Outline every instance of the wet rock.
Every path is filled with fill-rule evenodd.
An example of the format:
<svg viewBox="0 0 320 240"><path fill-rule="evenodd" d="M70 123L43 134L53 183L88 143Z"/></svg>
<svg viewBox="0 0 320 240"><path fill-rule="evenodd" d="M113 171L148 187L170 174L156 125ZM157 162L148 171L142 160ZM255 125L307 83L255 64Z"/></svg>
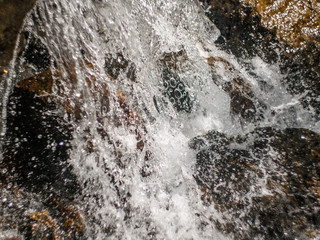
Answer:
<svg viewBox="0 0 320 240"><path fill-rule="evenodd" d="M114 54L107 54L105 60L105 71L112 81L117 81L119 88L112 97L117 109L118 114L114 114L110 119L114 126L127 128L131 134L135 135L136 141L136 148L138 152L145 154L143 167L142 165L140 172L142 177L147 177L152 173L152 169L150 169L148 161L151 155L148 149L148 144L146 137L147 130L145 126L145 121L139 114L135 106L130 103L129 98L132 98L133 87L132 83L136 82L136 68L135 64L123 56L121 52ZM127 193L121 190L123 182L119 181L116 181L119 172L115 171L110 174L110 169L106 166L106 171L112 180L111 182L114 186L120 199L122 199L120 205L124 205L124 209L129 209L129 205ZM106 132L105 134L110 144L113 142L115 154L118 156L118 168L126 168L128 161L122 159L122 154L120 150L122 146L121 140L112 140ZM129 79L130 83L123 88L121 85L123 78ZM128 215L126 218L130 218Z"/></svg>
<svg viewBox="0 0 320 240"><path fill-rule="evenodd" d="M202 200L207 204L214 204L215 208L223 214L223 220L212 220L219 230L232 234L236 239L293 239L297 238L306 239L312 238L312 234L320 231L319 216L320 197L319 193L320 165L319 147L320 135L310 130L290 128L282 130L271 128L258 128L252 132L243 136L228 137L224 134L214 131L202 136L194 138L190 143L190 147L197 151L197 157L195 177L203 192Z"/></svg>
<svg viewBox="0 0 320 240"><path fill-rule="evenodd" d="M134 82L136 81L136 69L135 64L131 62L124 57L122 53L117 53L115 57L111 54L107 54L107 55L105 59L105 68L107 73L112 80L113 80L117 79L120 74L124 73L127 78Z"/></svg>
<svg viewBox="0 0 320 240"><path fill-rule="evenodd" d="M3 159L0 164L1 171L5 174L1 175L1 191L12 188L13 184L18 191L16 195L14 192L6 197L11 203L7 206L2 206L2 212L9 212L3 217L10 230L13 226L25 239L79 239L84 234L85 229L82 217L73 201L81 192L81 187L68 161L71 148L72 133L73 129L71 125L63 116L68 113L64 105L58 99L62 98L63 94L58 98L53 93L53 88L59 72L48 70L32 77L18 82L9 98L7 110L7 129L3 149ZM39 212L26 213L27 209L33 209ZM6 226L2 224L2 230ZM22 219L16 222L15 219Z"/></svg>
<svg viewBox="0 0 320 240"><path fill-rule="evenodd" d="M10 60L12 59L14 48L16 43L17 37L22 26L24 18L35 4L36 0L31 0L23 1L17 0L7 1L1 0L0 3L1 7L0 12L0 53L1 57L0 62L0 77L2 77L3 71L8 65Z"/></svg>
<svg viewBox="0 0 320 240"><path fill-rule="evenodd" d="M291 0L281 1L264 1L246 0L245 2L252 7L254 13L260 17L262 25L268 29L272 29L276 34L278 39L294 47L302 48L307 47L307 43L313 42L318 45L320 44L320 8L319 4L316 0L308 1L304 0L297 2Z"/></svg>
<svg viewBox="0 0 320 240"><path fill-rule="evenodd" d="M2 237L16 237L19 239L81 239L85 233L86 229L84 223L84 213L78 209L80 209L80 204L76 202L51 196L46 196L41 193L33 193L24 188L18 188L18 186L13 184L9 184L5 185L1 185L0 190L1 195L0 200L1 200L0 209L1 214L0 219L1 224L0 233Z"/></svg>
<svg viewBox="0 0 320 240"><path fill-rule="evenodd" d="M318 96L320 95L320 83L319 79L320 75L320 47L317 47L311 44L309 47L303 50L298 50L287 56L283 57L283 62L279 65L282 71L286 76L283 81L288 87L287 88L290 93L299 96L299 100L304 108L308 110L313 113L313 117L315 121L319 121L320 117L320 100Z"/></svg>
<svg viewBox="0 0 320 240"><path fill-rule="evenodd" d="M48 51L38 38L29 33L25 33L25 44L18 54L17 67L23 74L18 74L17 79L26 76L32 76L17 82L9 98L7 110L7 128L4 146L4 158L1 164L1 168L6 169L6 173L2 181L16 183L21 187L46 195L52 194L71 200L80 189L75 176L72 172L72 167L67 163L72 131L71 125L62 118L67 110L59 106L59 102L56 95L53 95L53 89L59 71L54 71L50 67L50 57Z"/></svg>
<svg viewBox="0 0 320 240"><path fill-rule="evenodd" d="M249 0L245 1L253 10L253 15L258 16L261 20L261 24L266 28L275 33L284 51L280 51L281 65L282 72L289 75L284 79L288 87L289 91L294 94L300 94L304 95L301 99L301 103L307 108L315 112L315 119L319 119L320 112L320 101L317 96L320 94L320 85L318 80L320 75L320 18L320 7L318 1L293 1L289 0L285 1L254 1Z"/></svg>
<svg viewBox="0 0 320 240"><path fill-rule="evenodd" d="M56 210L52 210L49 213L48 209L37 212L30 213L28 217L28 225L23 230L24 233L27 239L54 239L52 240L61 239L81 239L81 238L85 232L85 227L83 219L79 211L75 206L69 205L62 205L56 201Z"/></svg>
<svg viewBox="0 0 320 240"><path fill-rule="evenodd" d="M35 95L44 96L52 93L53 81L52 72L49 70L42 72L42 73L30 78L19 81L17 85L16 86L17 89L21 89L23 91L28 92Z"/></svg>
<svg viewBox="0 0 320 240"><path fill-rule="evenodd" d="M166 99L158 99L154 98L154 102L156 107L159 112L162 111L160 106L162 102L162 107L166 108L168 104L168 99L172 106L179 112L184 112L191 113L193 105L193 101L191 96L187 90L186 86L179 76L183 70L185 63L188 59L187 55L184 49L177 52L165 53L161 59L160 58L159 63L162 73L162 87L161 91L165 98Z"/></svg>
<svg viewBox="0 0 320 240"><path fill-rule="evenodd" d="M320 60L319 10L318 12L319 5L314 1L254 1L248 0L244 1L232 0L221 1L211 0L200 0L202 5L208 18L217 26L222 35L217 39L216 43L220 48L230 52L239 58L249 58L258 56L268 63L279 63L282 75L285 75L283 82L290 93L300 95L299 100L304 107L314 113L313 117L315 121L319 120L320 112L320 101L318 97L320 93L320 84L318 80L320 75Z"/></svg>
<svg viewBox="0 0 320 240"><path fill-rule="evenodd" d="M260 100L256 97L252 88L241 76L240 72L236 70L232 64L226 60L220 57L210 57L206 59L208 64L211 68L211 71L213 82L230 96L230 106L231 114L234 118L238 118L242 124L249 123L256 123L263 119L263 112L266 108L266 105ZM224 79L216 73L219 69L224 72L224 74L228 76L228 79Z"/></svg>
<svg viewBox="0 0 320 240"><path fill-rule="evenodd" d="M256 56L260 56L269 62L273 62L277 60L278 55L277 52L279 49L278 42L274 33L270 31L262 25L259 17L252 14L252 8L243 5L237 0L226 0L222 1L216 0L200 0L206 14L211 21L217 26L221 33L221 35L215 43L223 49L233 53L236 57L245 58Z"/></svg>
<svg viewBox="0 0 320 240"><path fill-rule="evenodd" d="M23 72L21 77L24 79L34 76L49 70L51 63L51 58L48 50L45 46L41 41L41 40L29 32L23 32L22 36L23 40L20 44L21 51L19 52L18 57L20 58L21 64L24 68L19 71Z"/></svg>
<svg viewBox="0 0 320 240"><path fill-rule="evenodd" d="M7 123L7 130L4 151L4 159L3 163L8 175L13 176L13 180L20 185L37 192L42 191L48 194L53 193L66 198L71 198L80 190L75 176L73 175L71 166L67 163L68 157L68 152L70 148L71 132L71 127L58 116L54 114L56 107L50 98L45 98L38 97L34 94L17 87L11 96L9 100Z"/></svg>

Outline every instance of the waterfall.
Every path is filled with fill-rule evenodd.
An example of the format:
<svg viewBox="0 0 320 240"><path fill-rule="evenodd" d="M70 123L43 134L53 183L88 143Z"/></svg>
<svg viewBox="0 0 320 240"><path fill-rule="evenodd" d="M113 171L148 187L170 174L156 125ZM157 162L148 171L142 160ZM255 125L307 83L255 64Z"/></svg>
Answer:
<svg viewBox="0 0 320 240"><path fill-rule="evenodd" d="M213 130L232 136L249 133L257 127L303 127L319 133L319 123L313 121L311 112L300 105L299 96L288 93L282 81L283 76L277 64L266 63L262 58L240 59L216 46L215 42L220 34L219 30L206 16L198 1L190 0L159 1L151 0L120 1L116 0L87 0L79 1L54 0L38 2L26 20L23 31L37 38L45 48L50 57L48 70L52 79L52 91L39 94L55 104L56 108L47 110L46 116L57 116L59 122L67 125L71 132L71 141L49 142L47 148L57 148L67 145L68 161L82 191L74 197L80 207L86 226L85 239L230 239L229 235L218 231L213 222L226 220L212 205L206 205L201 198L203 194L194 177L196 169L196 154L188 145L191 139ZM230 95L226 90L232 79L240 79L239 85L248 86L247 95L254 98L254 110L258 117L233 109ZM15 78L31 77L40 73L40 70L26 67L27 63L18 58L14 67L19 74Z"/></svg>

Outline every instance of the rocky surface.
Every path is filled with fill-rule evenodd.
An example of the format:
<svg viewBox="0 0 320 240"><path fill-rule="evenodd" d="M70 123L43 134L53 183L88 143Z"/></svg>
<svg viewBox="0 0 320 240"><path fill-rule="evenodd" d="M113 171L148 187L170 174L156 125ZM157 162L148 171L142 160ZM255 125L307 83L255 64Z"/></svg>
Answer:
<svg viewBox="0 0 320 240"><path fill-rule="evenodd" d="M229 62L223 58L219 57L210 57L206 59L208 64L211 68L212 79L217 86L224 91L230 96L230 109L232 117L236 119L239 119L242 125L249 123L256 123L256 124L264 118L263 113L267 106L257 97L256 97L251 85L243 78L240 72L236 70L234 66ZM226 75L228 79L219 76L218 71L223 71L224 75Z"/></svg>
<svg viewBox="0 0 320 240"><path fill-rule="evenodd" d="M277 38L293 47L303 48L307 47L310 42L320 46L320 38L319 34L320 30L320 5L318 1L314 0L309 1L303 0L298 2L290 0L274 1L267 1L245 0L244 3L247 3L253 9L254 13L260 17L263 26L275 32L277 36Z"/></svg>
<svg viewBox="0 0 320 240"><path fill-rule="evenodd" d="M1 7L0 12L0 55L1 56L0 61L0 77L2 77L3 71L8 65L13 55L13 51L15 47L17 38L25 17L34 5L37 0L28 0L24 1L18 0L11 0L9 1L5 0L1 0L0 3Z"/></svg>
<svg viewBox="0 0 320 240"><path fill-rule="evenodd" d="M270 62L277 60L278 41L274 33L270 31L261 25L261 21L258 16L254 16L252 13L252 8L245 6L238 0L226 0L222 1L216 0L200 0L207 16L217 27L221 31L221 36L216 40L216 44L223 49L233 53L237 57L247 58L257 55L263 57Z"/></svg>
<svg viewBox="0 0 320 240"><path fill-rule="evenodd" d="M0 180L1 209L0 226L9 233L13 228L12 238L41 239L80 239L85 233L84 217L75 201L82 189L68 161L73 129L71 121L78 122L87 116L82 106L84 93L75 96L75 86L78 82L74 62L64 59L58 67L40 39L28 32L23 32L21 44L18 54L19 60L18 81L10 97L8 106L7 133L0 169L3 173ZM311 238L319 234L320 159L319 134L303 129L286 129L260 128L244 136L229 137L224 134L213 131L190 141L190 147L197 151L197 169L195 177L203 193L203 201L207 204L213 204L224 217L223 221L212 218L213 223L220 230L234 235L235 239L251 239L255 238L278 239ZM292 17L294 6L291 1L282 2L278 11L270 12L273 2L200 0L207 15L222 32L216 44L241 59L259 56L269 63L279 62L283 73L288 74L284 80L292 94L304 94L301 100L305 107L315 111L315 119L319 118L320 88L318 79L320 75L318 36L315 32L319 30L317 3L313 1L297 5L301 20ZM102 127L105 120L116 126L126 126L136 137L138 151L146 153L140 173L143 178L153 173L148 163L153 154L148 150L145 138L146 130L143 126L143 120L128 99L132 88L130 84L110 95L107 85L97 81L93 75L87 74L85 80L97 108L97 120ZM230 97L232 115L246 122L257 122L263 118L262 112L265 107L254 94L250 86L227 60L220 58L208 58L207 63L211 67L213 79ZM163 96L153 100L159 112L171 105L176 111L190 113L194 106L193 97L187 91L188 87L179 76L185 68L188 57L185 50L163 54L158 62L161 68L162 84L159 88ZM15 43L24 18L36 1L0 1L1 7L0 14L0 77L11 58ZM105 72L113 82L121 82L122 78L130 79L132 83L136 82L136 65L119 52L114 55L108 53L105 57ZM111 173L110 169L106 169L121 201L119 206L128 212L126 218L130 218L130 194L121 189L120 172L127 165L121 158L121 141L115 141L114 150L119 158L117 169ZM216 67L221 64L233 77L224 82L215 77ZM82 70L98 71L82 51L83 59L79 63ZM87 145L83 150L90 155L96 149L89 129L86 138ZM106 130L99 126L98 132L104 140L112 142ZM111 107L116 107L119 114L105 119ZM276 19L291 21L288 29L277 23ZM310 23L311 18L317 20Z"/></svg>
<svg viewBox="0 0 320 240"><path fill-rule="evenodd" d="M320 75L320 6L319 2L314 0L310 1L293 1L289 0L281 1L255 1L249 0L244 2L253 9L253 15L258 16L261 20L261 25L276 34L277 38L281 44L283 51L282 62L282 72L288 74L286 81L289 85L289 90L293 93L305 95L302 99L302 104L307 108L312 109L315 113L317 119L319 119L319 111L320 101L317 96L320 94L320 85L318 80Z"/></svg>
<svg viewBox="0 0 320 240"><path fill-rule="evenodd" d="M34 36L27 32L21 34L24 44L19 51L16 69L18 73L17 82L8 100L7 115L7 129L2 148L3 149L0 167L2 173L0 181L1 201L0 211L3 213L0 221L2 231L14 232L13 237L17 236L18 239L77 239L84 234L83 214L78 211L78 204L74 201L81 191L81 188L71 166L68 162L70 147L70 143L73 129L63 116L71 112L64 100L58 101L57 96L53 94L53 88L61 76L59 71L50 69L51 62L49 53L45 46Z"/></svg>
<svg viewBox="0 0 320 240"><path fill-rule="evenodd" d="M160 88L163 98L158 99L154 96L154 103L159 113L164 109L168 108L168 104L172 104L173 108L180 112L190 113L192 110L194 104L194 100L187 90L187 86L185 84L181 79L179 75L185 70L188 63L188 57L186 52L183 48L182 50L176 52L164 53L158 62L161 70L162 85Z"/></svg>
<svg viewBox="0 0 320 240"><path fill-rule="evenodd" d="M27 239L79 239L84 235L85 231L83 220L83 214L77 210L79 205L75 200L84 197L81 193L81 186L92 183L84 183L80 185L68 161L74 127L71 122L77 123L87 116L81 104L83 100L82 94L76 96L73 92L78 81L73 64L69 63L58 67L51 59L45 46L34 36L24 33L26 45L19 53L19 79L10 96L8 106L7 129L4 147L4 158L0 165L1 171L6 172L1 178L1 185L0 190L4 190L13 184L21 192L32 192L25 197L37 203L36 208L26 203L21 211L14 208L8 210L6 204L0 209L7 213L1 221L7 223L1 225L3 231L6 224L8 231L14 230L20 235ZM85 81L97 106L97 118L103 127L103 121L107 121L116 126L126 125L137 137L137 151L145 151L145 144L144 135L146 131L143 127L142 120L129 103L127 93L128 89L116 91L116 95L110 96L107 86L98 82L91 74L87 74ZM112 81L121 81L122 76L135 82L135 66L120 53L114 57L110 54L106 54L105 71ZM106 171L109 175L123 205L127 205L127 192L122 192L116 169L111 173L106 165ZM85 136L87 144L83 149L87 154L93 153L96 147L93 142L91 134L89 130ZM106 114L110 109L109 100L112 97L120 115L109 116L106 120ZM114 144L114 150L119 156L119 169L127 167L120 157L121 142L117 141ZM150 153L146 151L145 163L140 174L145 177L149 175L148 162ZM98 131L102 138L112 144L109 134L104 128L99 128ZM16 199L12 191L7 194L8 201L21 205L22 200ZM85 60L82 67L91 71L95 71L94 67L89 61ZM22 214L25 220L19 222L12 228L11 223ZM65 93L65 83L70 88L71 92ZM31 212L24 212L31 208L35 210Z"/></svg>
<svg viewBox="0 0 320 240"><path fill-rule="evenodd" d="M218 211L222 213L223 220L211 219L217 228L233 235L235 239L310 239L319 234L320 226L319 212L320 202L320 135L308 130L291 128L282 130L270 128L259 128L243 136L228 137L224 134L214 131L210 132L205 135L194 138L190 143L190 147L197 151L195 177L203 192L203 201L209 204L213 204Z"/></svg>
<svg viewBox="0 0 320 240"><path fill-rule="evenodd" d="M222 35L215 42L220 48L230 52L240 59L246 59L258 56L270 64L275 63L279 64L281 72L284 76L283 81L290 93L298 95L301 103L304 107L314 112L313 116L315 120L319 120L320 112L320 101L318 97L320 94L320 82L318 81L320 74L320 46L319 42L320 36L319 25L319 4L315 1L254 1L248 0L244 1L234 0L217 1L215 0L200 0L200 2L210 20L217 26Z"/></svg>
<svg viewBox="0 0 320 240"><path fill-rule="evenodd" d="M84 217L85 214L78 208L79 203L67 201L67 202L55 197L49 197L45 198L42 194L35 194L24 189L20 189L15 185L5 187L1 186L0 191L1 195L0 199L1 201L0 208L1 214L0 218L1 228L1 235L2 239L53 239L81 239L85 233Z"/></svg>

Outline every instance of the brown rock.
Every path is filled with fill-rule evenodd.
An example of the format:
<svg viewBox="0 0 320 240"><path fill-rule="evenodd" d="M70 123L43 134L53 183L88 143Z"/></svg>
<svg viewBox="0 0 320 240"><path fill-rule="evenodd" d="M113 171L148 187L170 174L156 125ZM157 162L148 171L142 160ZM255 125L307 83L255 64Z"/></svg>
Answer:
<svg viewBox="0 0 320 240"><path fill-rule="evenodd" d="M53 73L49 70L40 74L25 80L20 81L16 86L16 88L19 88L25 91L28 91L34 94L36 94L42 96L52 93L53 79L52 74Z"/></svg>
<svg viewBox="0 0 320 240"><path fill-rule="evenodd" d="M214 203L215 208L220 211L225 219L224 223L218 223L217 227L226 233L230 233L229 223L233 225L231 232L236 239L252 239L257 236L261 239L293 239L297 237L304 239L310 238L320 229L319 209L320 205L319 184L320 174L320 157L313 153L319 150L320 135L310 130L290 128L282 130L270 128L259 128L244 136L230 137L215 131L210 132L206 135L197 137L190 142L190 146L198 151L195 177L203 193L202 200L207 204Z"/></svg>
<svg viewBox="0 0 320 240"><path fill-rule="evenodd" d="M1 68L0 75L7 66L12 57L13 52L16 42L18 34L22 26L24 18L30 10L35 4L36 0L27 0L23 1L19 0L0 0L0 49L0 70Z"/></svg>
<svg viewBox="0 0 320 240"><path fill-rule="evenodd" d="M257 14L261 17L261 23L267 28L276 32L277 37L282 41L284 41L294 47L303 48L307 46L307 42L312 42L320 45L320 8L319 1L313 0L304 0L300 1L284 0L280 1L268 0L261 1L253 0L246 0L245 2L254 9L254 13Z"/></svg>
<svg viewBox="0 0 320 240"><path fill-rule="evenodd" d="M269 0L258 1L254 0L247 0L243 1L235 0L226 0L222 1L214 0L200 0L208 18L217 26L222 35L217 39L216 44L221 48L232 53L239 58L249 58L255 56L259 56L267 62L272 63L276 63L280 65L281 73L285 76L283 82L287 85L287 89L289 93L303 95L299 99L301 103L305 108L315 112L315 121L319 120L320 108L320 101L318 97L320 93L320 82L318 81L320 74L320 17L319 2L315 0L308 1L306 0L301 1L283 0L279 1Z"/></svg>
<svg viewBox="0 0 320 240"><path fill-rule="evenodd" d="M277 48L278 50L277 41L273 33L263 26L260 22L260 18L252 14L252 8L245 6L238 0L226 0L222 1L216 0L200 0L207 16L217 27L220 30L221 36L217 39L216 44L225 50L230 51L237 57L243 58L255 56L260 56L269 62L273 62L277 60Z"/></svg>

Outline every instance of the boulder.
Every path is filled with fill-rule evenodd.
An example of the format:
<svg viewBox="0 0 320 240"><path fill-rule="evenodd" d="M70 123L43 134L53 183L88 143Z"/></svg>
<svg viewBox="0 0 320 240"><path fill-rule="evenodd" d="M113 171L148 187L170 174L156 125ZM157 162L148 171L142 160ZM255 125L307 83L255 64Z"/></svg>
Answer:
<svg viewBox="0 0 320 240"><path fill-rule="evenodd" d="M244 2L248 4L253 10L253 14L258 15L261 19L261 24L265 27L275 32L277 37L280 41L288 44L293 47L302 48L307 47L308 43L313 43L320 46L320 6L318 1L314 0L303 0L298 2L290 0L274 1L267 1L245 0Z"/></svg>
<svg viewBox="0 0 320 240"><path fill-rule="evenodd" d="M209 132L205 135L194 138L190 143L190 148L197 150L195 178L203 193L202 200L208 205L212 204L221 214L223 219L212 219L213 224L220 230L233 235L237 239L312 239L315 234L319 234L320 226L319 210L320 204L320 153L320 135L307 129L288 128L283 130L267 127L257 129L243 136L230 136L214 131Z"/></svg>
<svg viewBox="0 0 320 240"><path fill-rule="evenodd" d="M256 56L260 56L269 62L273 62L277 60L278 56L277 52L279 49L278 41L274 33L270 31L262 25L259 17L252 14L253 10L238 0L226 0L222 1L216 0L199 0L207 16L217 27L220 31L221 35L216 41L216 44L226 51L233 53L236 57L245 58Z"/></svg>
<svg viewBox="0 0 320 240"><path fill-rule="evenodd" d="M241 60L258 56L268 63L275 63L279 64L281 72L284 76L283 81L287 88L288 92L299 95L299 100L304 107L312 112L316 122L320 117L320 100L318 97L320 93L320 82L318 81L320 74L320 40L319 3L316 1L295 1L289 0L283 1L227 0L223 1L211 0L199 0L208 18L217 26L222 35L216 40L216 44L222 49L232 53Z"/></svg>

